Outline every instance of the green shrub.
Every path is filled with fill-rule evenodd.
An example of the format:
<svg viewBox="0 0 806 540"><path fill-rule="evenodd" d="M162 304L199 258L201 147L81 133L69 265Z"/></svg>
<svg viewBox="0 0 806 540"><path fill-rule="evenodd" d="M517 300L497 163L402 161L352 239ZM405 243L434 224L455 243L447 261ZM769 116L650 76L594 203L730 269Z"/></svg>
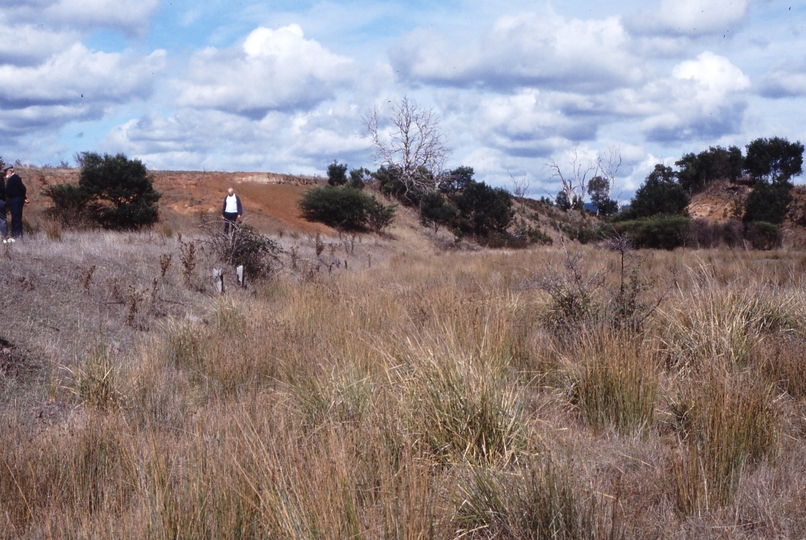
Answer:
<svg viewBox="0 0 806 540"><path fill-rule="evenodd" d="M482 182L470 182L461 193L451 196L460 213L458 224L463 230L482 236L486 235L492 231L504 231L509 225L514 214L511 197L508 192L500 188L493 188Z"/></svg>
<svg viewBox="0 0 806 540"><path fill-rule="evenodd" d="M782 234L780 225L761 221L755 221L747 224L746 235L754 249L768 250L780 247L782 239Z"/></svg>
<svg viewBox="0 0 806 540"><path fill-rule="evenodd" d="M538 228L528 227L526 230L526 234L530 242L534 244L545 245L553 245L553 239L547 234Z"/></svg>
<svg viewBox="0 0 806 540"><path fill-rule="evenodd" d="M433 191L426 194L422 199L420 205L420 216L422 224L433 227L435 233L438 231L439 226L449 224L458 216L458 209L451 203L439 192Z"/></svg>
<svg viewBox="0 0 806 540"><path fill-rule="evenodd" d="M89 221L89 215L98 215L97 203L93 203L91 195L84 191L80 186L68 183L49 186L43 189L42 193L52 201L53 207L49 209L49 214L62 223L69 226L79 226Z"/></svg>
<svg viewBox="0 0 806 540"><path fill-rule="evenodd" d="M144 165L139 159L130 160L123 154L101 156L97 153L85 152L83 165L79 174L79 186L91 199L108 203L112 206L104 205L97 217L98 221L107 228L118 229L135 229L152 224L158 220L158 201L162 195L153 189L153 182Z"/></svg>
<svg viewBox="0 0 806 540"><path fill-rule="evenodd" d="M380 230L389 225L394 217L394 206L384 206L371 196L357 189L348 187L339 188L329 187L311 189L304 194L299 204L305 218L311 221L316 221L341 230L361 230L371 227L376 230Z"/></svg>
<svg viewBox="0 0 806 540"><path fill-rule="evenodd" d="M637 191L628 209L614 216L613 220L633 220L643 218L649 218L660 214L677 215L685 215L690 199L684 188L675 181L673 169L657 163L654 170L648 176L645 182Z"/></svg>
<svg viewBox="0 0 806 540"><path fill-rule="evenodd" d="M791 184L785 183L774 185L763 182L757 182L753 190L745 199L743 220L745 223L754 222L765 222L773 224L782 224L786 216L788 206L792 199L791 192Z"/></svg>
<svg viewBox="0 0 806 540"><path fill-rule="evenodd" d="M613 228L617 233L626 236L635 248L673 249L682 245L691 222L691 219L686 216L661 214L650 217L612 223Z"/></svg>
<svg viewBox="0 0 806 540"><path fill-rule="evenodd" d="M380 232L387 227L394 221L396 208L396 204L385 205L371 197L367 204L367 225L376 232Z"/></svg>
<svg viewBox="0 0 806 540"><path fill-rule="evenodd" d="M344 185L347 181L347 174L348 164L339 164L335 159L327 168L328 184L331 186L339 186Z"/></svg>
<svg viewBox="0 0 806 540"><path fill-rule="evenodd" d="M111 229L138 229L155 223L158 219L158 201L162 195L153 189L153 181L143 164L138 159L130 160L123 154L101 156L92 152L82 152L81 157L82 164L78 185L71 184L53 185L42 191L53 202L52 215L68 225L82 225L94 222Z"/></svg>

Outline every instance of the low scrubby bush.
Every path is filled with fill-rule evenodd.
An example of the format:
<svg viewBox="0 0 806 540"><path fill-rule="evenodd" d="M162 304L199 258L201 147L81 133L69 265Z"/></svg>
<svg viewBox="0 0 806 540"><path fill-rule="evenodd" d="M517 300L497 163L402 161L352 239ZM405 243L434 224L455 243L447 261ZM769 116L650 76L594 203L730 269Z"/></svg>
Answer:
<svg viewBox="0 0 806 540"><path fill-rule="evenodd" d="M299 204L305 218L311 221L316 221L341 230L363 230L370 227L376 230L381 230L390 224L394 217L394 206L384 206L373 197L358 189L347 187L339 188L325 187L311 189L304 194Z"/></svg>
<svg viewBox="0 0 806 540"><path fill-rule="evenodd" d="M251 278L261 278L270 277L280 266L279 254L283 251L274 240L260 233L251 226L243 224L231 225L229 234L222 234L217 222L208 226L207 244L222 262L232 267L243 266L245 274Z"/></svg>
<svg viewBox="0 0 806 540"><path fill-rule="evenodd" d="M628 238L636 248L649 248L670 250L683 245L687 230L692 220L686 216L678 215L660 214L650 217L612 223L611 228Z"/></svg>
<svg viewBox="0 0 806 540"><path fill-rule="evenodd" d="M782 240L782 233L780 225L762 221L755 221L747 224L746 235L747 239L755 249L768 250L780 247Z"/></svg>

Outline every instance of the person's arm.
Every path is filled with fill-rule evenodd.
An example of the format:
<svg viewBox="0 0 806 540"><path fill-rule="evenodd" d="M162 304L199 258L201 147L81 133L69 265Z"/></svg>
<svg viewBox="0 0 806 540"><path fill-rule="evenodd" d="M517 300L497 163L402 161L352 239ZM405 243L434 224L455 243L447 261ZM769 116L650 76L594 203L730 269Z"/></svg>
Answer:
<svg viewBox="0 0 806 540"><path fill-rule="evenodd" d="M236 195L237 209L238 218L240 218L242 216L243 212L241 201L239 197L239 196Z"/></svg>

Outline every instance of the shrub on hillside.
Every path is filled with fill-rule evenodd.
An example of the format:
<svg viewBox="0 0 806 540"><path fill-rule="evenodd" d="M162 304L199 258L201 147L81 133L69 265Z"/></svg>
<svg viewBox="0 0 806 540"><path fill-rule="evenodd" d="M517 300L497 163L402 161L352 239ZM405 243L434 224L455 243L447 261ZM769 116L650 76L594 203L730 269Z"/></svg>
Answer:
<svg viewBox="0 0 806 540"><path fill-rule="evenodd" d="M371 196L358 189L347 187L339 188L325 187L311 189L304 194L299 204L305 218L311 221L320 222L332 227L343 230L362 230L370 227L376 230L380 230L389 225L394 217L394 206L384 206Z"/></svg>
<svg viewBox="0 0 806 540"><path fill-rule="evenodd" d="M782 233L780 225L762 221L755 221L747 224L746 235L747 239L755 249L768 250L780 247L782 240Z"/></svg>
<svg viewBox="0 0 806 540"><path fill-rule="evenodd" d="M682 245L686 237L686 233L691 223L691 219L686 216L661 214L656 216L613 223L612 228L618 233L629 239L635 248L673 249Z"/></svg>
<svg viewBox="0 0 806 540"><path fill-rule="evenodd" d="M136 229L156 223L158 217L158 201L161 196L153 187L153 182L142 162L138 159L130 160L123 154L113 156L106 154L102 156L93 152L85 152L81 154L82 162L78 185L66 184L46 188L43 192L53 203L53 213L67 223L77 225L84 221L96 222L109 229Z"/></svg>
<svg viewBox="0 0 806 540"><path fill-rule="evenodd" d="M347 181L347 174L348 164L339 164L335 159L327 168L328 184L332 186L339 186L344 185Z"/></svg>
<svg viewBox="0 0 806 540"><path fill-rule="evenodd" d="M503 188L493 188L482 182L471 182L461 193L454 195L452 199L459 211L459 221L458 226L466 232L472 232L477 235L484 236L493 231L504 232L509 225L514 214L511 197Z"/></svg>
<svg viewBox="0 0 806 540"><path fill-rule="evenodd" d="M433 227L435 234L441 225L448 225L457 217L458 213L456 206L446 199L440 192L433 191L426 194L422 199L420 206L420 216L422 224Z"/></svg>
<svg viewBox="0 0 806 540"><path fill-rule="evenodd" d="M657 163L654 170L648 176L645 182L637 191L628 209L614 216L613 220L633 220L643 218L647 218L661 214L674 215L685 215L690 199L684 188L675 181L673 169Z"/></svg>
<svg viewBox="0 0 806 540"><path fill-rule="evenodd" d="M792 199L791 192L791 184L785 182L778 184L771 184L760 181L755 184L753 191L748 194L745 202L743 219L745 223L760 221L775 224L782 224L786 216L788 206Z"/></svg>

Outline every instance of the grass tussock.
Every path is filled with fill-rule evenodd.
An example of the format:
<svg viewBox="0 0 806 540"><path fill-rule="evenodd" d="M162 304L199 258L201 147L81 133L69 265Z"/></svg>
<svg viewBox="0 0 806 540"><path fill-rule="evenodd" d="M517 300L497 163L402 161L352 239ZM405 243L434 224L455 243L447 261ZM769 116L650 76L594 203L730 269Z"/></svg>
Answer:
<svg viewBox="0 0 806 540"><path fill-rule="evenodd" d="M611 426L623 434L631 434L652 426L658 386L659 368L655 348L652 343L626 333L614 333L605 329L590 334L583 335L573 357L567 356L563 360L571 403L577 407L584 423L597 433Z"/></svg>
<svg viewBox="0 0 806 540"><path fill-rule="evenodd" d="M669 364L676 366L680 369L696 368L714 361L724 362L742 368L750 364L757 355L765 333L782 332L803 328L803 295L798 289L784 289L764 283L749 283L735 282L726 286L720 285L712 270L702 269L690 275L689 286L686 290L678 290L679 300L663 311L660 323L664 328L663 337Z"/></svg>
<svg viewBox="0 0 806 540"><path fill-rule="evenodd" d="M459 536L469 535L490 538L548 540L561 539L612 539L621 538L616 512L618 501L609 502L580 486L572 471L573 464L559 465L548 457L529 459L523 467L509 471L500 471L485 469L474 469L467 480L460 486L462 497L456 517Z"/></svg>
<svg viewBox="0 0 806 540"><path fill-rule="evenodd" d="M743 474L747 469L774 455L777 448L780 434L779 414L772 402L772 388L751 371L735 375L716 366L712 368L699 380L687 381L673 408L681 439L680 451L674 462L673 474L677 507L682 513L699 515L729 503L735 494Z"/></svg>

